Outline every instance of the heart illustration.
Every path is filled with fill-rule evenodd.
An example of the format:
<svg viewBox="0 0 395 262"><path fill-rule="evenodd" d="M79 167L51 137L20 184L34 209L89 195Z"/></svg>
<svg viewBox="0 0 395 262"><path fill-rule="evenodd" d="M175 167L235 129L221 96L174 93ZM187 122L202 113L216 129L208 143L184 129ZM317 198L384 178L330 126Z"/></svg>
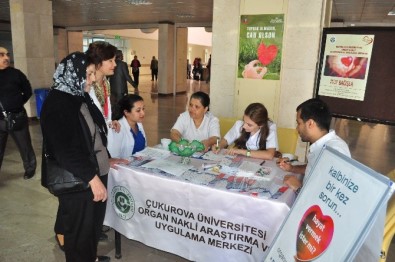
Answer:
<svg viewBox="0 0 395 262"><path fill-rule="evenodd" d="M334 230L334 224L332 218L329 216L325 216L318 205L314 205L309 208L304 214L300 222L298 230L296 247L297 251L297 259L301 261L310 261L316 258L322 254L326 250L330 244L333 236Z"/></svg>
<svg viewBox="0 0 395 262"><path fill-rule="evenodd" d="M261 43L258 47L257 52L259 61L265 66L269 64L276 58L278 51L278 50L277 46L273 45L268 46L266 47L264 43Z"/></svg>
<svg viewBox="0 0 395 262"><path fill-rule="evenodd" d="M341 59L341 63L347 67L350 66L353 61L353 57L349 56L345 57L342 57Z"/></svg>

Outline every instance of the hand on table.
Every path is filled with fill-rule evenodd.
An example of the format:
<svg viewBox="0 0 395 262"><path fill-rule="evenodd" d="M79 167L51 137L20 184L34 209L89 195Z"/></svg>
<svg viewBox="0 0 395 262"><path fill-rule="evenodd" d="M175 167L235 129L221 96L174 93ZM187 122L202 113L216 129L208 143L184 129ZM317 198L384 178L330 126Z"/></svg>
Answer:
<svg viewBox="0 0 395 262"><path fill-rule="evenodd" d="M291 172L292 168L292 166L290 162L289 163L289 158L279 158L278 162L277 163L279 167L285 171L290 172Z"/></svg>
<svg viewBox="0 0 395 262"><path fill-rule="evenodd" d="M243 149L239 149L234 147L229 149L226 151L226 154L231 155L243 154Z"/></svg>
<svg viewBox="0 0 395 262"><path fill-rule="evenodd" d="M116 165L119 164L129 164L130 161L126 159L115 158L111 158L109 159L110 167L116 169L117 169Z"/></svg>
<svg viewBox="0 0 395 262"><path fill-rule="evenodd" d="M214 154L218 154L220 152L221 148L215 144L211 146L211 150Z"/></svg>
<svg viewBox="0 0 395 262"><path fill-rule="evenodd" d="M100 179L96 174L93 179L90 181L89 182L90 187L94 196L93 201L97 202L102 201L102 202L106 201L107 197L107 192L106 188Z"/></svg>
<svg viewBox="0 0 395 262"><path fill-rule="evenodd" d="M294 192L295 191L303 186L300 180L294 175L285 175L284 180L283 179L284 184L291 188Z"/></svg>

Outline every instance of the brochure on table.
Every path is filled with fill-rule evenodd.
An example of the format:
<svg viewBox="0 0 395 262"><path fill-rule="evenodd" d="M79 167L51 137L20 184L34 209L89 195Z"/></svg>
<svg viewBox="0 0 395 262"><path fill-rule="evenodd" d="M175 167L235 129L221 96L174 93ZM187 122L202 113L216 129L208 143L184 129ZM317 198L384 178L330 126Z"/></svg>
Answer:
<svg viewBox="0 0 395 262"><path fill-rule="evenodd" d="M275 262L296 261L352 261L365 239L370 230L378 212L385 204L393 190L391 188L392 182L387 178L356 161L345 156L329 147L324 147L314 167L305 182L303 189L296 200L287 218L284 222L271 247L265 261Z"/></svg>

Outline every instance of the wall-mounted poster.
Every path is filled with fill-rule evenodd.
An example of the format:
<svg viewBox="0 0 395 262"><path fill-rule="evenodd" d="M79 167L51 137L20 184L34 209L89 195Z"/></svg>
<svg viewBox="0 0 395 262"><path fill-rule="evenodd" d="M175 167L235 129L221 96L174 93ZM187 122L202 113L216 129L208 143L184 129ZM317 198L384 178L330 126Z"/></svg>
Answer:
<svg viewBox="0 0 395 262"><path fill-rule="evenodd" d="M374 35L358 35L336 34L328 34L326 40L324 54L323 58L324 62L321 73L321 77L318 95L333 97L355 100L363 101L365 96L366 86L370 62L374 39Z"/></svg>
<svg viewBox="0 0 395 262"><path fill-rule="evenodd" d="M263 15L242 15L240 22L240 31L239 54L238 70L237 77L240 78L261 79L280 80L281 59L284 21L284 14L265 14Z"/></svg>

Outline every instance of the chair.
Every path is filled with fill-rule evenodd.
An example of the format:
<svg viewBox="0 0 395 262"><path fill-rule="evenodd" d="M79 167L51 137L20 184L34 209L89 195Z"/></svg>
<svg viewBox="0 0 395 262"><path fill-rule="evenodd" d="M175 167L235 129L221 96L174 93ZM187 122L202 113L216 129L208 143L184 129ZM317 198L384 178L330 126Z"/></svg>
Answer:
<svg viewBox="0 0 395 262"><path fill-rule="evenodd" d="M390 246L392 240L395 233L395 195L393 195L388 202L387 207L386 217L384 229L384 233L382 247L380 259L380 262L385 262L387 258L389 246ZM395 169L386 175L393 181L395 181Z"/></svg>
<svg viewBox="0 0 395 262"><path fill-rule="evenodd" d="M282 153L288 153L295 154L296 147L298 138L298 134L296 129L288 128L284 128L278 127L277 130L278 139L279 147L279 151Z"/></svg>
<svg viewBox="0 0 395 262"><path fill-rule="evenodd" d="M238 119L236 118L231 118L219 117L220 129L221 138L223 138L225 135L231 128Z"/></svg>

